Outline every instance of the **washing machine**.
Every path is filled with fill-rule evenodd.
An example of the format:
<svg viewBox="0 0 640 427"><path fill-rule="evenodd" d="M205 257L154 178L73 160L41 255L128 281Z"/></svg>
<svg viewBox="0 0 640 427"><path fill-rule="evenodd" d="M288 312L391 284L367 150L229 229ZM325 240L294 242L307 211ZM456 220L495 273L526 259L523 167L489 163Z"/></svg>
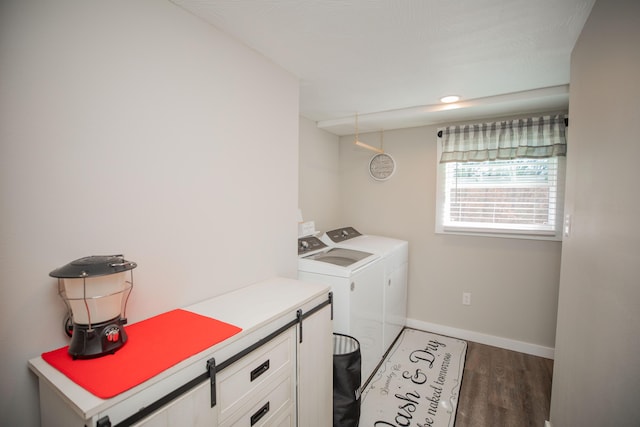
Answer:
<svg viewBox="0 0 640 427"><path fill-rule="evenodd" d="M406 324L407 312L408 264L408 241L388 237L362 234L353 227L343 227L323 233L321 239L324 243L330 246L370 252L381 256L384 267L383 316L383 343L384 351L388 350Z"/></svg>
<svg viewBox="0 0 640 427"><path fill-rule="evenodd" d="M333 293L333 327L335 332L355 337L360 342L362 359L361 364L362 382L364 385L383 357L385 350L383 342L383 304L384 266L380 255L360 250L337 247L323 243L317 236L307 236L298 239L298 278L303 281L330 285Z"/></svg>

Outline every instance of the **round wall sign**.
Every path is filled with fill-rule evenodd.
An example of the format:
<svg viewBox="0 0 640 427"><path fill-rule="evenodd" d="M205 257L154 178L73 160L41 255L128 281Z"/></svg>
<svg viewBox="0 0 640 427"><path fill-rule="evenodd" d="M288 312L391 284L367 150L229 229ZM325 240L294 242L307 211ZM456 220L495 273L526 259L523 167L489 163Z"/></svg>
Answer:
<svg viewBox="0 0 640 427"><path fill-rule="evenodd" d="M387 180L392 176L395 171L395 161L389 154L385 153L377 154L370 159L369 169L370 175L375 179L381 181Z"/></svg>

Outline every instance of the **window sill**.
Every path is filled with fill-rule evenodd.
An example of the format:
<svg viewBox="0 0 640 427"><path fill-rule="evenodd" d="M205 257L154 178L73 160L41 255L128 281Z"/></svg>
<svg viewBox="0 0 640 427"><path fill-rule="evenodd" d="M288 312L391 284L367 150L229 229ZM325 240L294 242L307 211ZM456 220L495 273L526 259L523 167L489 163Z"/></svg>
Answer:
<svg viewBox="0 0 640 427"><path fill-rule="evenodd" d="M503 238L527 240L532 240L553 241L562 242L562 236L560 235L538 232L514 231L514 232L482 230L458 228L446 228L443 230L436 230L434 234L445 235L450 235L473 236L480 237Z"/></svg>

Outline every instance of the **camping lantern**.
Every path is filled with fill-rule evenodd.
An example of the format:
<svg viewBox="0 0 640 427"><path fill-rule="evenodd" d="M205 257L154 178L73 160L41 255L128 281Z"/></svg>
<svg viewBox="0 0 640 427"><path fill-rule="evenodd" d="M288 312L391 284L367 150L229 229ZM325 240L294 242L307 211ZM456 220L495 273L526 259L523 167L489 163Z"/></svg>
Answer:
<svg viewBox="0 0 640 427"><path fill-rule="evenodd" d="M90 256L76 260L51 272L49 276L58 278L58 292L70 311L65 327L71 336L68 353L74 358L87 359L114 353L126 343L127 335L123 326L126 322L126 305L133 286L133 270L138 264L124 259L123 255L110 255L106 256ZM127 281L127 270L131 276Z"/></svg>

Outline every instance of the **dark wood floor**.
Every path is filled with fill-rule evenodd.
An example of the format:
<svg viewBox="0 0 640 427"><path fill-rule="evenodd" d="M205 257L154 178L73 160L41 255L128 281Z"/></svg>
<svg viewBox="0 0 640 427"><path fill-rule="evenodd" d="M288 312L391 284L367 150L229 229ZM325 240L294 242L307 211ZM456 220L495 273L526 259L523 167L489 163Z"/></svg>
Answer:
<svg viewBox="0 0 640 427"><path fill-rule="evenodd" d="M552 360L472 342L468 342L467 353L456 418L455 427L543 427L549 416L550 399L553 364Z"/></svg>

